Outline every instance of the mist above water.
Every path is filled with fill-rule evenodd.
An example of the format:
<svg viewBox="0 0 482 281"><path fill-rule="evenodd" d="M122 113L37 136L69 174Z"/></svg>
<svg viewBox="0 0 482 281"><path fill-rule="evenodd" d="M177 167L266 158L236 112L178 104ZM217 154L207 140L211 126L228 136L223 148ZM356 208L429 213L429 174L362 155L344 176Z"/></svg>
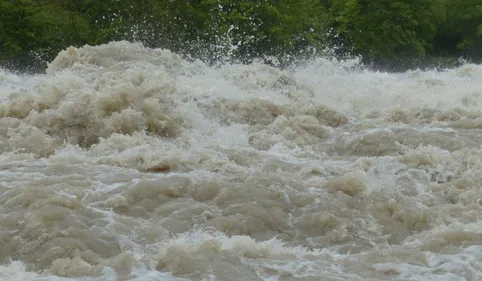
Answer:
<svg viewBox="0 0 482 281"><path fill-rule="evenodd" d="M199 61L189 62L167 50L149 49L139 44L115 42L106 45L68 49L60 53L43 75L16 75L0 69L0 249L0 280L309 280L478 280L482 278L482 210L481 191L482 66L468 64L446 71L414 71L392 74L352 67L355 62L318 58L303 66L282 69L260 63L209 66Z"/></svg>

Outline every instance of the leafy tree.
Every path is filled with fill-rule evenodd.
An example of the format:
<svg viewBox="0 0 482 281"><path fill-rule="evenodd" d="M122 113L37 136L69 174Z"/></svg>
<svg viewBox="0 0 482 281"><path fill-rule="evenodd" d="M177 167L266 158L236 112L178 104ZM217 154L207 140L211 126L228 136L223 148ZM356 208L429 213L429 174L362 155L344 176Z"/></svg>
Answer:
<svg viewBox="0 0 482 281"><path fill-rule="evenodd" d="M361 54L365 59L380 65L385 63L406 67L419 65L429 61L442 61L437 57L454 58L461 55L471 58L482 59L482 0L256 0L155 0L0 0L0 65L29 66L44 67L46 61L52 60L60 50L72 45L76 46L100 44L115 40L139 41L150 47L162 47L187 56L213 62L226 59L247 63L255 58L276 59L283 65L331 46L337 56Z"/></svg>
<svg viewBox="0 0 482 281"><path fill-rule="evenodd" d="M445 0L444 4L446 5L447 15L447 19L440 26L435 42L435 50L437 54L448 55L472 54L474 58L482 59L482 0Z"/></svg>
<svg viewBox="0 0 482 281"><path fill-rule="evenodd" d="M386 0L382 1L362 0L346 0L343 5L336 6L341 10L335 11L340 15L335 19L338 26L338 31L346 35L353 44L355 51L364 55L370 58L393 58L403 56L415 57L425 55L427 51L431 51L431 44L432 40L436 34L436 26L446 17L442 3L438 0Z"/></svg>
<svg viewBox="0 0 482 281"><path fill-rule="evenodd" d="M36 52L37 56L44 61L49 61L58 54L59 51L71 45L78 46L83 45L87 43L91 43L90 38L93 32L89 23L85 16L77 11L73 1L58 1L38 1L42 4L33 5L32 8L35 12L31 19L38 28L36 32L37 36L36 45L33 51Z"/></svg>
<svg viewBox="0 0 482 281"><path fill-rule="evenodd" d="M0 30L3 32L0 32L0 63L6 63L7 61L15 59L25 61L24 57L34 48L36 39L35 32L38 28L35 24L32 19L34 12L31 8L32 2L29 0L22 0L14 1L0 0Z"/></svg>
<svg viewBox="0 0 482 281"><path fill-rule="evenodd" d="M262 55L275 56L285 60L287 55L292 55L297 56L302 52L309 52L312 47L320 47L324 45L324 30L327 20L325 11L319 0L287 0L271 1L265 0L263 1L241 1L234 4L230 1L225 1L232 4L227 4L224 9L224 28L231 27L227 32L231 41L236 47L235 51L239 57L248 58Z"/></svg>

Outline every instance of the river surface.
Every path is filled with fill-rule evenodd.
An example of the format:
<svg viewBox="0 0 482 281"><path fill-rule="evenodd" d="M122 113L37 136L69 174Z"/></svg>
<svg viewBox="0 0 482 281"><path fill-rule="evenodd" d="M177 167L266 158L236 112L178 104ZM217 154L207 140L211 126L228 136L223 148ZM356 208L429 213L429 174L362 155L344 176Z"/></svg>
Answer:
<svg viewBox="0 0 482 281"><path fill-rule="evenodd" d="M297 68L283 70L257 62L247 65L226 64L212 68L200 62L189 62L166 50L145 48L139 44L115 42L106 45L67 49L50 63L46 75L15 75L0 68L0 281L126 280L147 281L167 280L226 281L343 281L480 281L482 275L482 66L467 64L455 69L440 71L415 71L393 74L355 68L349 63L320 58Z"/></svg>

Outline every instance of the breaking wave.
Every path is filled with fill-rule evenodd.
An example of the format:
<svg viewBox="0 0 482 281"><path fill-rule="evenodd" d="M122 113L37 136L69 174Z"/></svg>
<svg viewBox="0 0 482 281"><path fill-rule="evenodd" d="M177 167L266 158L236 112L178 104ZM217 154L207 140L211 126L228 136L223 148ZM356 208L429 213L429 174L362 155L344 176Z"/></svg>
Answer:
<svg viewBox="0 0 482 281"><path fill-rule="evenodd" d="M353 63L320 58L298 68L282 69L256 62L247 65L229 64L209 66L200 61L189 62L167 50L146 48L142 45L122 41L98 46L70 47L49 64L46 74L20 76L0 70L0 175L0 279L5 280L304 280L398 280L480 280L482 276L482 153L481 144L482 66L469 64L445 71L414 71L392 74L346 67Z"/></svg>

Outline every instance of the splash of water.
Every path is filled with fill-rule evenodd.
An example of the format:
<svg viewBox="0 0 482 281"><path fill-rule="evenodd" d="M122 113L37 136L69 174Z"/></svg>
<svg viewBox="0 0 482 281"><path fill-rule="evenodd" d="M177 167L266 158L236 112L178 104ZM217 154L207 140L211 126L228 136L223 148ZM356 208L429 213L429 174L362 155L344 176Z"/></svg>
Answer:
<svg viewBox="0 0 482 281"><path fill-rule="evenodd" d="M357 61L337 61L320 58L298 68L282 69L256 62L248 65L227 64L211 67L199 61L189 62L167 50L145 48L139 44L115 42L106 45L67 49L51 62L45 75L15 75L2 70L0 74L0 215L0 279L9 280L320 280L387 280L477 280L481 278L482 260L480 244L482 240L481 161L481 96L482 66L469 64L447 71L413 71L396 74L374 72L352 67Z"/></svg>

